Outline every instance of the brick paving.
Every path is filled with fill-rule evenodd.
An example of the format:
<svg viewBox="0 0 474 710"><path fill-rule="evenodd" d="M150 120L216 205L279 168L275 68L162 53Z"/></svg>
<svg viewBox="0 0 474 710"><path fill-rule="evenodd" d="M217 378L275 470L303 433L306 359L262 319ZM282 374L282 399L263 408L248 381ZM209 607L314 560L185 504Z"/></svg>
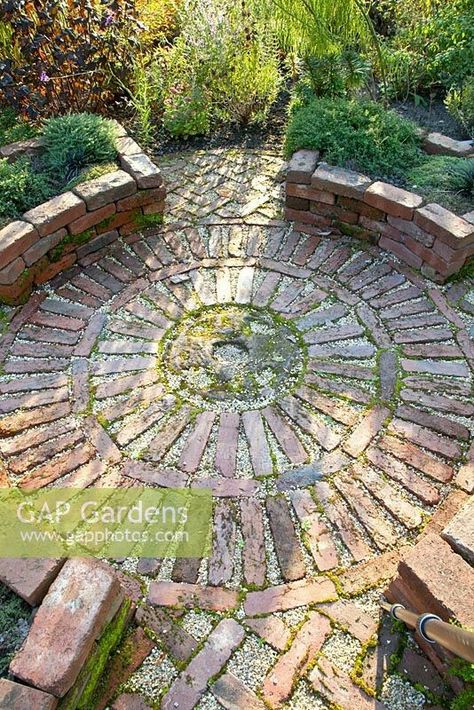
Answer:
<svg viewBox="0 0 474 710"><path fill-rule="evenodd" d="M469 279L438 288L376 247L305 226L302 234L281 219L283 161L273 153L218 150L166 157L160 161L169 192L165 227L119 238L115 244L100 243L73 268L43 286L23 308L11 313L10 329L0 340L0 481L29 489L50 485L134 484L210 487L215 498L213 551L209 560L141 560L136 573L153 579L137 621L163 638L164 658L176 671L143 696L147 702L171 708L318 707L383 708L383 673L387 670L386 627L380 633L379 646L363 646L378 636L379 616L373 597L394 574L404 545L413 543L448 496L473 490L472 401L474 286ZM174 364L178 354L169 347L202 312L214 317L215 338L196 355L200 378ZM358 674L345 649L326 655L323 647L343 631L362 648ZM250 326L229 338L217 324L221 312L235 316L236 308ZM259 672L256 655L245 654L244 669L235 658L257 638L268 666ZM191 614L208 614L210 627L193 636ZM423 661L407 652L403 660L412 681ZM361 186L349 184L341 204L350 213L352 196ZM305 188L323 203L327 197L322 182ZM210 362L221 385L216 392L209 377ZM265 342L283 363L266 359ZM375 219L376 207L367 207L367 219Z"/></svg>

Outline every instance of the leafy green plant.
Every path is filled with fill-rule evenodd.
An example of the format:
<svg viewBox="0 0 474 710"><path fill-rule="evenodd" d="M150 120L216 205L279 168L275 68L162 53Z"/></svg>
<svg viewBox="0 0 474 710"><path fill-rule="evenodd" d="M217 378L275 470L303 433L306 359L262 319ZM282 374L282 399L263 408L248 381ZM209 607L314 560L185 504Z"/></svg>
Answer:
<svg viewBox="0 0 474 710"><path fill-rule="evenodd" d="M445 156L425 156L419 165L408 171L407 176L407 181L409 188L423 195L432 202L438 202L456 212L462 213L471 209L474 196L474 160Z"/></svg>
<svg viewBox="0 0 474 710"><path fill-rule="evenodd" d="M457 658L453 662L449 672L462 680L469 685L451 702L450 710L470 710L474 704L474 664L469 663L461 659Z"/></svg>
<svg viewBox="0 0 474 710"><path fill-rule="evenodd" d="M255 12L253 3L245 5L227 0L185 0L180 13L181 33L171 48L160 55L161 86L163 101L163 123L166 129L174 135L188 136L208 133L212 124L221 122L253 123L263 120L277 95L281 81L277 50L271 34Z"/></svg>
<svg viewBox="0 0 474 710"><path fill-rule="evenodd" d="M30 161L26 158L21 158L11 164L5 159L0 159L0 222L20 216L22 213L48 199L52 196L53 192L48 176L34 171Z"/></svg>
<svg viewBox="0 0 474 710"><path fill-rule="evenodd" d="M76 177L85 167L102 163L111 163L117 156L115 131L113 123L95 114L82 113L69 115L48 119L45 123L42 133L44 148L43 157L45 168L56 179L68 181Z"/></svg>
<svg viewBox="0 0 474 710"><path fill-rule="evenodd" d="M287 128L285 148L288 155L301 148L320 150L325 160L330 163L357 169L375 176L390 177L403 177L407 169L418 164L420 160L420 142L415 125L395 113L372 101L364 101L324 98L313 100L294 109Z"/></svg>
<svg viewBox="0 0 474 710"><path fill-rule="evenodd" d="M448 93L445 100L445 104L449 113L460 123L461 123L469 135L474 141L474 76L468 78L461 88L452 88Z"/></svg>
<svg viewBox="0 0 474 710"><path fill-rule="evenodd" d="M320 57L311 56L306 59L304 76L308 79L314 95L318 97L327 96L333 97L338 96L348 96L355 93L368 83L371 73L371 65L363 56L353 50L336 51Z"/></svg>
<svg viewBox="0 0 474 710"><path fill-rule="evenodd" d="M21 117L17 116L16 112L11 107L5 107L4 109L0 109L0 146L34 137L37 133L37 129Z"/></svg>
<svg viewBox="0 0 474 710"><path fill-rule="evenodd" d="M421 13L413 4L412 0L402 0L395 12L396 32L387 42L383 51L389 95L404 98L410 95L421 94L441 88L448 89L453 86L460 86L471 75L474 64L474 0L452 0L447 3L434 2L424 3L424 9Z"/></svg>

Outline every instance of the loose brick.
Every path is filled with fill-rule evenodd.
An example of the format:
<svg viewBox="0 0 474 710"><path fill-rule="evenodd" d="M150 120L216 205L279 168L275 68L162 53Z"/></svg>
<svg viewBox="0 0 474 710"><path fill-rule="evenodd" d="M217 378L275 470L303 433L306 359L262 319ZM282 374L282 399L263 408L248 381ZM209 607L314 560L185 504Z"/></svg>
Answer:
<svg viewBox="0 0 474 710"><path fill-rule="evenodd" d="M311 179L311 185L321 190L334 193L346 197L361 200L366 190L370 185L372 181L366 176L338 167L322 164L318 168L314 173Z"/></svg>
<svg viewBox="0 0 474 710"><path fill-rule="evenodd" d="M423 144L423 148L426 153L430 154L449 155L459 157L468 157L473 155L474 151L471 141L462 141L456 140L437 132L430 132L424 139Z"/></svg>
<svg viewBox="0 0 474 710"><path fill-rule="evenodd" d="M161 609L155 609L148 606L142 606L137 609L135 619L138 624L155 632L167 650L175 658L180 661L186 661L192 656L198 646L198 642L178 624L174 623L170 617Z"/></svg>
<svg viewBox="0 0 474 710"><path fill-rule="evenodd" d="M414 218L415 223L426 231L445 241L449 245L456 249L474 243L474 225L459 217L453 213L436 204L430 204L416 210Z"/></svg>
<svg viewBox="0 0 474 710"><path fill-rule="evenodd" d="M58 701L57 698L36 688L32 688L3 678L0 681L0 708L4 708L4 710L29 710L34 708L34 710L56 710Z"/></svg>
<svg viewBox="0 0 474 710"><path fill-rule="evenodd" d="M402 557L399 568L399 576L415 590L420 605L438 615L444 620L456 619L459 623L468 628L474 626L474 611L471 605L466 604L474 585L474 572L472 568L461 556L454 553L449 545L437 535L429 534L424 537Z"/></svg>
<svg viewBox="0 0 474 710"><path fill-rule="evenodd" d="M266 677L263 686L263 696L268 704L272 707L277 708L283 707L290 696L296 680L312 662L320 650L326 638L331 632L330 622L316 612L312 612L307 620L296 635L288 651L282 655Z"/></svg>
<svg viewBox="0 0 474 710"><path fill-rule="evenodd" d="M384 710L384 705L380 702L369 696L359 687L353 683L348 674L323 657L319 659L318 664L311 672L309 676L310 681L316 691L327 697L331 702L340 707L349 708L357 708L357 710Z"/></svg>
<svg viewBox="0 0 474 710"><path fill-rule="evenodd" d="M137 186L135 180L127 173L122 170L117 170L106 175L81 184L74 188L74 193L85 202L89 211L96 210L110 203L129 196L133 194L137 191ZM82 215L78 214L75 219Z"/></svg>
<svg viewBox="0 0 474 710"><path fill-rule="evenodd" d="M195 656L187 667L173 683L170 689L163 699L161 706L164 710L174 710L178 704L180 710L190 710L195 707L206 690L208 681L212 676L217 675L235 649L242 642L244 635L244 630L235 620L228 618L221 621L209 636L202 650Z"/></svg>
<svg viewBox="0 0 474 710"><path fill-rule="evenodd" d="M0 561L0 578L1 582L11 589L28 603L32 606L37 606L41 603L51 584L59 573L64 563L64 559L28 558L2 558Z"/></svg>
<svg viewBox="0 0 474 710"><path fill-rule="evenodd" d="M259 501L255 499L243 499L240 504L241 506L241 524L243 540L244 544L242 556L244 578L247 584L251 585L261 586L264 584L266 573L266 558L263 519L263 512Z"/></svg>
<svg viewBox="0 0 474 710"><path fill-rule="evenodd" d="M443 539L450 544L454 551L461 555L466 561L472 565L474 564L474 517L473 500L468 500L465 505L461 508L444 529L442 533Z"/></svg>
<svg viewBox="0 0 474 710"><path fill-rule="evenodd" d="M344 628L348 630L350 634L354 636L359 640L361 644L365 644L370 640L377 630L378 623L374 618L350 601L342 599L336 602L318 605L318 611L323 613Z"/></svg>
<svg viewBox="0 0 474 710"><path fill-rule="evenodd" d="M19 257L30 247L39 240L39 235L36 229L29 223L18 220L10 223L0 231L0 261L2 267L7 265Z"/></svg>
<svg viewBox="0 0 474 710"><path fill-rule="evenodd" d="M290 494L291 500L302 527L302 536L315 561L317 566L320 571L325 571L338 566L339 562L338 553L332 538L331 532L321 519L314 501L308 490L297 490Z"/></svg>
<svg viewBox="0 0 474 710"><path fill-rule="evenodd" d="M238 597L237 592L219 587L203 587L197 584L166 582L152 582L149 591L148 600L150 604L158 606L165 606L190 608L199 607L203 609L214 611L227 611L236 607L238 602Z"/></svg>
<svg viewBox="0 0 474 710"><path fill-rule="evenodd" d="M219 677L211 687L211 692L221 705L228 710L236 710L243 707L247 710L265 710L265 705L255 694L245 686L245 684L229 672Z"/></svg>
<svg viewBox="0 0 474 710"><path fill-rule="evenodd" d="M422 205L423 198L413 193L384 182L378 181L369 186L364 195L364 200L367 204L395 217L410 221L413 219L414 210Z"/></svg>
<svg viewBox="0 0 474 710"><path fill-rule="evenodd" d="M361 522L379 549L383 550L394 544L397 538L396 530L374 506L373 501L358 485L348 478L339 477L333 480L334 484Z"/></svg>
<svg viewBox="0 0 474 710"><path fill-rule="evenodd" d="M337 597L336 590L333 583L328 578L319 578L314 580L308 580L304 579L268 588L262 591L250 592L247 596L244 606L245 613L249 616L256 616L260 614L268 614L277 611L283 611L310 604L332 600Z"/></svg>
<svg viewBox="0 0 474 710"><path fill-rule="evenodd" d="M432 485L428 483L407 467L403 462L379 449L375 447L370 447L366 452L367 457L370 462L382 470L388 476L399 483L415 496L428 505L436 505L440 500L440 495L437 489Z"/></svg>
<svg viewBox="0 0 474 710"><path fill-rule="evenodd" d="M286 422L277 412L274 408L269 407L263 410L263 415L280 445L290 461L297 466L307 461L308 455L292 428Z"/></svg>
<svg viewBox="0 0 474 710"><path fill-rule="evenodd" d="M286 179L288 183L292 183L311 184L311 177L317 166L319 159L319 151L300 150L294 153L289 163Z"/></svg>
<svg viewBox="0 0 474 710"><path fill-rule="evenodd" d="M74 683L94 644L123 601L123 593L112 569L105 564L93 559L75 558L66 562L60 574L53 583L36 614L26 641L11 663L10 669L14 676L57 697L63 697Z"/></svg>
<svg viewBox="0 0 474 710"><path fill-rule="evenodd" d="M18 257L4 268L0 272L0 285L5 286L10 286L16 282L21 275L25 268L25 264L24 260L20 257Z"/></svg>
<svg viewBox="0 0 474 710"><path fill-rule="evenodd" d="M233 573L236 535L236 530L233 515L233 510L229 500L221 500L216 503L214 518L213 543L213 547L211 556L209 560L209 569L208 576L210 584L216 586L228 583L231 578Z"/></svg>
<svg viewBox="0 0 474 710"><path fill-rule="evenodd" d="M372 440L379 432L384 422L390 414L390 410L385 407L379 405L374 407L353 431L351 435L343 445L344 450L352 456L357 457L365 450Z"/></svg>
<svg viewBox="0 0 474 710"><path fill-rule="evenodd" d="M122 166L134 179L137 184L139 189L155 188L160 187L163 181L160 170L147 155L143 153L139 154L119 157Z"/></svg>
<svg viewBox="0 0 474 710"><path fill-rule="evenodd" d="M268 497L266 503L267 512L269 517L270 527L273 535L275 550L284 581L293 581L301 578L306 574L306 569L303 556L300 547L300 543L293 524L285 497Z"/></svg>
<svg viewBox="0 0 474 710"><path fill-rule="evenodd" d="M86 211L86 206L82 200L72 192L67 192L52 198L52 199L30 210L23 215L23 219L30 223L34 226L41 237L49 235L57 231L82 216Z"/></svg>
<svg viewBox="0 0 474 710"><path fill-rule="evenodd" d="M279 651L284 651L290 639L291 635L289 628L277 615L265 616L267 617L248 618L244 620L244 623L275 649Z"/></svg>
<svg viewBox="0 0 474 710"><path fill-rule="evenodd" d="M387 581L394 577L401 556L407 548L403 547L397 550L388 551L374 558L350 568L340 576L340 582L345 593L350 596L356 596L366 590L377 586L380 581Z"/></svg>
<svg viewBox="0 0 474 710"><path fill-rule="evenodd" d="M194 428L186 441L183 451L179 460L178 467L188 473L194 473L198 468L214 423L216 415L214 412L203 412L197 416Z"/></svg>
<svg viewBox="0 0 474 710"><path fill-rule="evenodd" d="M250 456L253 468L256 476L267 476L272 474L273 470L273 465L261 415L257 410L251 412L245 412L242 416L242 420L250 451Z"/></svg>

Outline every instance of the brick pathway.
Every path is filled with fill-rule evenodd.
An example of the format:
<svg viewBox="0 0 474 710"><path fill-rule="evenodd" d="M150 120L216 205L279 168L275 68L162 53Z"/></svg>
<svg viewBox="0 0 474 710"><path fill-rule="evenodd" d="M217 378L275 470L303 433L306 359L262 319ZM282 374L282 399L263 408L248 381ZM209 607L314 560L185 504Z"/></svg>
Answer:
<svg viewBox="0 0 474 710"><path fill-rule="evenodd" d="M170 193L166 227L132 236L85 257L79 266L38 291L14 316L0 344L3 368L0 380L0 480L31 490L48 485L130 485L136 480L171 486L210 486L216 498L214 550L209 560L141 560L137 572L153 577L143 622L161 637L164 651L130 687L166 708L279 708L392 708L382 685L391 636L384 624L377 647L377 591L394 574L401 546L413 542L452 489L473 490L466 458L471 443L474 289L467 280L439 289L371 245L318 233L300 234L280 219L282 162L276 155L239 151L213 151L161 160ZM424 706L414 690L405 709Z"/></svg>

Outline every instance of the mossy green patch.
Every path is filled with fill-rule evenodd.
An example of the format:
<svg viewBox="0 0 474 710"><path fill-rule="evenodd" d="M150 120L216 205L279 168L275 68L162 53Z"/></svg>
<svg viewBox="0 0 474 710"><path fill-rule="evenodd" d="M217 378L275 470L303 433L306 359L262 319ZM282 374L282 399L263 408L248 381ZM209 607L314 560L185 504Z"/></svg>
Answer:
<svg viewBox="0 0 474 710"><path fill-rule="evenodd" d="M49 252L50 259L54 262L59 261L63 255L67 246L71 245L80 246L91 240L95 235L94 230L90 229L82 232L76 235L72 235L68 234L60 243Z"/></svg>
<svg viewBox="0 0 474 710"><path fill-rule="evenodd" d="M110 655L116 649L124 635L129 617L131 601L126 599L117 613L103 633L83 667L74 685L58 705L58 710L93 710L96 706L107 677L106 670Z"/></svg>

